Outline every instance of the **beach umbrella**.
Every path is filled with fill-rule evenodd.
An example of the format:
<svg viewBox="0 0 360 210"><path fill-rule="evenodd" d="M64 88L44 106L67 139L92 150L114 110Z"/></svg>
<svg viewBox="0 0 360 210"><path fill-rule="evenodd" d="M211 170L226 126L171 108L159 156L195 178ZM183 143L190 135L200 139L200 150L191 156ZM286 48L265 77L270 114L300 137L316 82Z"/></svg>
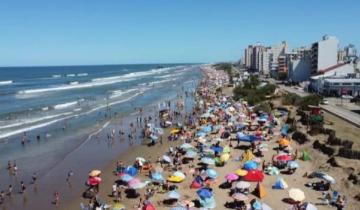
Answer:
<svg viewBox="0 0 360 210"><path fill-rule="evenodd" d="M245 162L243 166L244 169L247 170L253 170L257 168L258 166L258 164L254 161L250 160L246 162Z"/></svg>
<svg viewBox="0 0 360 210"><path fill-rule="evenodd" d="M156 210L154 206L150 203L148 203L144 205L142 209L143 210Z"/></svg>
<svg viewBox="0 0 360 210"><path fill-rule="evenodd" d="M293 159L291 155L285 154L280 154L274 157L274 159L278 161L289 161Z"/></svg>
<svg viewBox="0 0 360 210"><path fill-rule="evenodd" d="M179 183L183 181L184 179L184 178L176 176L170 175L167 179L167 181L175 183Z"/></svg>
<svg viewBox="0 0 360 210"><path fill-rule="evenodd" d="M213 158L203 157L202 159L201 157L201 161L200 159L201 163L209 165L214 165L215 163L214 159Z"/></svg>
<svg viewBox="0 0 360 210"><path fill-rule="evenodd" d="M236 193L232 195L232 198L239 201L244 201L248 200L248 197L245 195L241 193Z"/></svg>
<svg viewBox="0 0 360 210"><path fill-rule="evenodd" d="M213 179L217 178L218 174L217 173L214 169L207 169L206 172L207 176L212 179Z"/></svg>
<svg viewBox="0 0 360 210"><path fill-rule="evenodd" d="M170 132L170 134L176 134L181 131L178 129L172 129Z"/></svg>
<svg viewBox="0 0 360 210"><path fill-rule="evenodd" d="M254 170L249 170L247 174L244 176L244 180L246 181L253 182L262 182L264 178L264 174L260 170L256 169Z"/></svg>
<svg viewBox="0 0 360 210"><path fill-rule="evenodd" d="M219 146L213 146L209 148L211 149L215 152L220 153L223 151L223 147Z"/></svg>
<svg viewBox="0 0 360 210"><path fill-rule="evenodd" d="M303 201L305 199L305 195L303 191L301 189L295 188L291 188L289 191L289 197L295 201Z"/></svg>
<svg viewBox="0 0 360 210"><path fill-rule="evenodd" d="M280 172L278 168L274 166L269 166L266 171L268 173L266 174L272 175L276 175L280 174Z"/></svg>
<svg viewBox="0 0 360 210"><path fill-rule="evenodd" d="M234 172L239 176L244 176L249 172L243 169L239 169Z"/></svg>
<svg viewBox="0 0 360 210"><path fill-rule="evenodd" d="M134 189L140 189L144 188L147 184L146 182L142 182L138 183L128 186Z"/></svg>
<svg viewBox="0 0 360 210"><path fill-rule="evenodd" d="M298 162L294 161L290 161L287 163L287 167L291 169L295 169L300 167L299 166Z"/></svg>
<svg viewBox="0 0 360 210"><path fill-rule="evenodd" d="M125 206L123 204L119 203L115 203L112 208L112 210L124 210L125 208Z"/></svg>
<svg viewBox="0 0 360 210"><path fill-rule="evenodd" d="M151 134L150 137L151 140L156 141L158 140L158 136L157 136L153 134Z"/></svg>
<svg viewBox="0 0 360 210"><path fill-rule="evenodd" d="M177 171L173 173L173 176L182 177L180 178L185 178L186 177L184 173L180 171Z"/></svg>
<svg viewBox="0 0 360 210"><path fill-rule="evenodd" d="M223 153L230 153L231 152L231 148L229 146L225 146L223 150Z"/></svg>
<svg viewBox="0 0 360 210"><path fill-rule="evenodd" d="M153 173L152 172L151 177L152 181L159 182L165 181L164 180L164 179L161 173L157 172Z"/></svg>
<svg viewBox="0 0 360 210"><path fill-rule="evenodd" d="M236 188L241 189L246 189L250 187L250 183L245 181L241 181L236 184Z"/></svg>
<svg viewBox="0 0 360 210"><path fill-rule="evenodd" d="M231 154L225 153L221 155L220 158L221 161L224 162L228 161L230 157L230 155Z"/></svg>
<svg viewBox="0 0 360 210"><path fill-rule="evenodd" d="M197 190L196 194L197 192L197 194L201 199L210 198L214 195L212 193L208 188L202 188L198 190Z"/></svg>
<svg viewBox="0 0 360 210"><path fill-rule="evenodd" d="M124 173L128 174L132 176L135 176L137 173L137 169L133 166L129 166L125 168Z"/></svg>
<svg viewBox="0 0 360 210"><path fill-rule="evenodd" d="M101 171L99 170L92 170L91 172L90 170L89 176L91 177L95 177L100 175L101 173Z"/></svg>
<svg viewBox="0 0 360 210"><path fill-rule="evenodd" d="M233 181L238 180L239 176L234 173L230 173L226 175L225 178L225 179L229 181Z"/></svg>
<svg viewBox="0 0 360 210"><path fill-rule="evenodd" d="M129 187L130 185L134 185L142 182L141 181L141 180L137 178L134 178L128 181L128 183Z"/></svg>
<svg viewBox="0 0 360 210"><path fill-rule="evenodd" d="M165 155L163 155L162 160L166 162L171 163L171 158L169 156Z"/></svg>
<svg viewBox="0 0 360 210"><path fill-rule="evenodd" d="M193 145L192 145L188 143L185 143L181 145L180 148L186 150L194 148Z"/></svg>
<svg viewBox="0 0 360 210"><path fill-rule="evenodd" d="M284 138L283 138L279 141L279 145L285 147L290 145L290 141Z"/></svg>
<svg viewBox="0 0 360 210"><path fill-rule="evenodd" d="M178 191L174 190L173 190L171 191L167 194L167 196L168 198L173 199L180 199L180 195Z"/></svg>
<svg viewBox="0 0 360 210"><path fill-rule="evenodd" d="M192 150L188 150L185 155L186 158L195 158L197 156L197 152L196 152Z"/></svg>
<svg viewBox="0 0 360 210"><path fill-rule="evenodd" d="M123 174L120 179L125 182L128 182L132 179L134 178L128 174Z"/></svg>

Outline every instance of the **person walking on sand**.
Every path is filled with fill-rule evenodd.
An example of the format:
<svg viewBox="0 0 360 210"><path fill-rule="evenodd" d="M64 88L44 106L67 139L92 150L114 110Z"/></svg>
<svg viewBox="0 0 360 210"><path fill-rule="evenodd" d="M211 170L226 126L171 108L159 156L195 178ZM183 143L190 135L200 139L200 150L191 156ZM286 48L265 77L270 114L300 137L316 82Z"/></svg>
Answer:
<svg viewBox="0 0 360 210"><path fill-rule="evenodd" d="M32 183L35 184L36 184L37 176L36 172L34 172L32 176Z"/></svg>
<svg viewBox="0 0 360 210"><path fill-rule="evenodd" d="M18 167L16 163L17 162L14 162L13 169L13 175L16 176L18 171Z"/></svg>
<svg viewBox="0 0 360 210"><path fill-rule="evenodd" d="M23 181L21 181L20 184L21 186L20 193L24 194L26 191L26 187Z"/></svg>
<svg viewBox="0 0 360 210"><path fill-rule="evenodd" d="M13 189L12 185L9 185L8 190L7 196L8 195L10 198L12 195Z"/></svg>
<svg viewBox="0 0 360 210"><path fill-rule="evenodd" d="M70 178L74 175L74 173L71 169L67 174L67 176L66 181L69 182L70 182Z"/></svg>
<svg viewBox="0 0 360 210"><path fill-rule="evenodd" d="M59 192L55 191L54 195L54 199L53 204L57 206L59 206L60 196Z"/></svg>

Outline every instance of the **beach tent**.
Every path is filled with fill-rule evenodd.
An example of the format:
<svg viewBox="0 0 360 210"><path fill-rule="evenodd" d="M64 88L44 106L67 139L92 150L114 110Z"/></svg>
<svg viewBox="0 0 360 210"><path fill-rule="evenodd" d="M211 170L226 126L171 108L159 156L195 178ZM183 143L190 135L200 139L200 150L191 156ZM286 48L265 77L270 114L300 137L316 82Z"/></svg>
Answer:
<svg viewBox="0 0 360 210"><path fill-rule="evenodd" d="M249 150L246 150L244 154L243 152L242 159L244 162L251 160L255 158L254 154Z"/></svg>
<svg viewBox="0 0 360 210"><path fill-rule="evenodd" d="M255 182L262 182L264 178L264 175L262 171L256 169L254 170L249 170L247 174L244 177L244 181Z"/></svg>
<svg viewBox="0 0 360 210"><path fill-rule="evenodd" d="M288 187L287 183L285 182L283 178L279 177L278 177L275 183L272 187L274 189L287 189Z"/></svg>
<svg viewBox="0 0 360 210"><path fill-rule="evenodd" d="M256 196L260 198L260 199L264 198L267 194L267 192L266 192L264 187L259 183L257 183L257 185L255 189L255 192Z"/></svg>
<svg viewBox="0 0 360 210"><path fill-rule="evenodd" d="M310 161L311 160L311 156L309 154L306 150L303 150L302 155L302 160L306 161Z"/></svg>

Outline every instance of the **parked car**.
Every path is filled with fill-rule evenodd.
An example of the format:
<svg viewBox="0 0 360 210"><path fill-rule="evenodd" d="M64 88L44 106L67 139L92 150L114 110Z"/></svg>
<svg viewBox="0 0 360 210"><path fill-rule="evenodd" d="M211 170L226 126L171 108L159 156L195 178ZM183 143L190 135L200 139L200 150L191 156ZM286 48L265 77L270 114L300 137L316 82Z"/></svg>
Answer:
<svg viewBox="0 0 360 210"><path fill-rule="evenodd" d="M328 100L323 100L322 99L321 104L326 105L330 104L329 103Z"/></svg>

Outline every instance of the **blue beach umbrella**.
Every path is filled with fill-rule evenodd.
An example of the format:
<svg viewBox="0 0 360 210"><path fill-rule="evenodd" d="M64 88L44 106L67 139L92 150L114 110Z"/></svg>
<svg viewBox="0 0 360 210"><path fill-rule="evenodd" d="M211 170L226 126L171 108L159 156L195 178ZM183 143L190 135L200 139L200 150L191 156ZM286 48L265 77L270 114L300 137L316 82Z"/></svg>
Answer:
<svg viewBox="0 0 360 210"><path fill-rule="evenodd" d="M212 179L213 179L217 178L218 174L217 173L214 169L207 169L206 172L207 176L211 178Z"/></svg>
<svg viewBox="0 0 360 210"><path fill-rule="evenodd" d="M247 170L253 170L257 168L258 167L257 163L251 160L250 160L246 162L245 163L243 166L244 169Z"/></svg>
<svg viewBox="0 0 360 210"><path fill-rule="evenodd" d="M125 170L124 172L129 175L134 176L137 174L137 169L133 166L128 166Z"/></svg>
<svg viewBox="0 0 360 210"><path fill-rule="evenodd" d="M211 198L213 195L211 191L207 188L202 188L198 190L196 191L198 192L196 192L198 196L202 199Z"/></svg>
<svg viewBox="0 0 360 210"><path fill-rule="evenodd" d="M213 146L209 148L211 149L215 152L221 153L223 151L223 147L219 146Z"/></svg>
<svg viewBox="0 0 360 210"><path fill-rule="evenodd" d="M167 194L167 196L168 198L173 199L180 199L181 196L180 196L179 192L175 191L177 190L173 190L171 191Z"/></svg>
<svg viewBox="0 0 360 210"><path fill-rule="evenodd" d="M152 173L151 177L152 181L159 182L164 181L164 178L161 173L157 172L153 173Z"/></svg>
<svg viewBox="0 0 360 210"><path fill-rule="evenodd" d="M120 179L125 182L127 182L131 180L132 179L134 178L128 174L124 174Z"/></svg>

